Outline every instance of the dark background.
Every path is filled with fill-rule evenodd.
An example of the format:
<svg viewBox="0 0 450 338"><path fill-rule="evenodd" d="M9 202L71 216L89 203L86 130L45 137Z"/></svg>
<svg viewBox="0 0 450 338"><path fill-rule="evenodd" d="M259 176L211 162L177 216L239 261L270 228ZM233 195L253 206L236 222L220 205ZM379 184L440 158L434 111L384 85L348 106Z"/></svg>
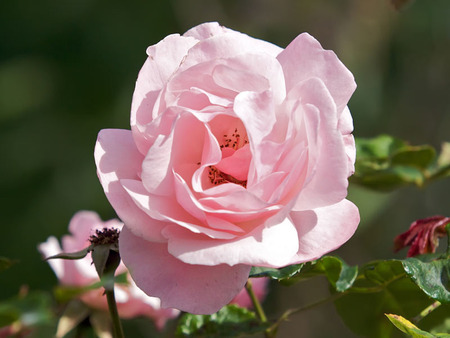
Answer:
<svg viewBox="0 0 450 338"><path fill-rule="evenodd" d="M66 233L69 219L77 210L96 210L105 220L115 216L98 182L93 157L93 150L98 130L105 128L129 128L129 109L136 76L146 57L145 49L171 33L182 33L193 26L206 21L217 21L226 26L285 47L299 33L307 31L319 40L326 49L332 49L354 74L358 87L350 102L357 137L369 137L388 133L416 144L427 143L439 148L441 141L449 141L450 119L450 6L449 0L417 1L397 12L387 0L174 0L170 1L68 0L1 0L0 5L0 153L1 223L0 255L20 260L19 264L0 274L0 301L17 294L23 284L32 289L50 290L57 283L53 273L37 252L36 245L51 235L59 237ZM350 198L360 207L362 222L357 234L338 251L350 265L392 256L392 239L396 234L405 230L413 220L437 214L449 215L449 179L432 184L425 189L405 188L394 193L375 193L356 187L350 188ZM293 318L282 326L279 337L289 337L295 332L302 332L302 337L352 337L330 305ZM288 307L298 307L326 295L326 286L315 282L290 288L275 287L268 301L268 312L273 317ZM135 327L146 327L140 320ZM404 257L404 251L393 257Z"/></svg>

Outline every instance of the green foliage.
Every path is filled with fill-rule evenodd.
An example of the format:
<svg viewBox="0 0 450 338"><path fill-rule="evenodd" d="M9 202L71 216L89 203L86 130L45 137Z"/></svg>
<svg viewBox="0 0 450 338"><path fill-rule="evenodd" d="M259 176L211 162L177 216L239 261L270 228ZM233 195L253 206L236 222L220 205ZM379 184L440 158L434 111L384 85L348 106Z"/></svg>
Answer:
<svg viewBox="0 0 450 338"><path fill-rule="evenodd" d="M331 285L336 291L340 292L344 291L350 287L356 278L358 273L358 266L350 267L343 261L340 258L331 256L325 256L317 260L308 263L291 265L280 269L259 267L253 267L250 274L250 277L269 277L280 282L285 285L292 285L300 281L308 279L316 276L323 275L327 278Z"/></svg>
<svg viewBox="0 0 450 338"><path fill-rule="evenodd" d="M128 284L127 275L126 273L122 273L122 274L115 276L113 281L110 275L105 276L98 282L94 283L90 285L82 286L61 286L63 285L57 286L54 290L54 294L56 299L60 302L67 302L75 298L88 291L93 290L110 285L114 282L116 284L121 284L125 285Z"/></svg>
<svg viewBox="0 0 450 338"><path fill-rule="evenodd" d="M396 313L407 318L414 316L430 304L430 300L422 291L406 274L400 261L392 260L380 261L367 264L361 267L360 272L353 286L340 298L335 301L335 305L338 312L348 327L357 334L369 337L390 337L392 331L392 327L384 317L384 313Z"/></svg>
<svg viewBox="0 0 450 338"><path fill-rule="evenodd" d="M299 272L302 268L304 264L295 264L278 269L274 268L258 267L252 267L249 277L268 277L275 280L281 281L290 278Z"/></svg>
<svg viewBox="0 0 450 338"><path fill-rule="evenodd" d="M450 286L450 259L441 259L428 262L424 262L416 258L410 258L403 261L402 262L405 271L420 288L430 297L442 303L450 303L450 294L449 290Z"/></svg>
<svg viewBox="0 0 450 338"><path fill-rule="evenodd" d="M420 187L432 180L444 177L450 175L450 146L448 142L443 144L441 153L438 157L434 148L428 145L414 146L409 145L405 142L388 135L381 135L371 139L360 138L356 140L357 157L355 165L356 171L351 180L356 183L375 190L388 191L407 185L415 185Z"/></svg>
<svg viewBox="0 0 450 338"><path fill-rule="evenodd" d="M293 278L283 281L283 284L289 285L315 276L324 275L328 280L332 288L338 292L342 292L348 289L354 282L358 274L358 267L356 266L352 267L348 265L338 257L329 256L325 256L317 260L304 264L303 268Z"/></svg>
<svg viewBox="0 0 450 338"><path fill-rule="evenodd" d="M262 324L257 318L255 313L246 309L233 305L228 305L216 313L211 315L196 315L185 313L180 319L176 334L180 337L186 336L205 337L233 337L261 332L268 328L269 324Z"/></svg>
<svg viewBox="0 0 450 338"><path fill-rule="evenodd" d="M400 316L393 314L386 314L387 317L393 325L403 332L409 335L414 338L431 338L436 337L436 336L432 334L425 331L421 330L416 326L406 319L401 316Z"/></svg>
<svg viewBox="0 0 450 338"><path fill-rule="evenodd" d="M30 327L38 325L42 325L50 323L53 317L53 314L51 310L51 298L47 293L39 292L34 292L21 296L17 296L5 301L0 301L0 327L10 325L17 322L22 327Z"/></svg>
<svg viewBox="0 0 450 338"><path fill-rule="evenodd" d="M16 260L12 260L5 257L0 257L0 272L1 272L8 269L12 266L18 262Z"/></svg>

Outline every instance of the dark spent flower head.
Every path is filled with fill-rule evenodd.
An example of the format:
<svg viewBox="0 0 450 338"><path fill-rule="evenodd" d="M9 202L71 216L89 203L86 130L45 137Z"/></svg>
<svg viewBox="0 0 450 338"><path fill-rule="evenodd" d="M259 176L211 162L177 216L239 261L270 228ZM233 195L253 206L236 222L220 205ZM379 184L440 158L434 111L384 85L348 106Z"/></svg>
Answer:
<svg viewBox="0 0 450 338"><path fill-rule="evenodd" d="M407 257L411 257L422 254L429 253L434 253L439 243L438 239L446 235L446 225L450 223L450 218L438 215L418 220L412 223L409 230L397 236L394 240L394 251L396 252L405 247L410 246Z"/></svg>
<svg viewBox="0 0 450 338"><path fill-rule="evenodd" d="M120 233L119 229L113 228L106 228L106 227L101 230L97 230L95 231L95 235L91 235L89 239L90 243L95 246L101 245L118 244L119 234Z"/></svg>

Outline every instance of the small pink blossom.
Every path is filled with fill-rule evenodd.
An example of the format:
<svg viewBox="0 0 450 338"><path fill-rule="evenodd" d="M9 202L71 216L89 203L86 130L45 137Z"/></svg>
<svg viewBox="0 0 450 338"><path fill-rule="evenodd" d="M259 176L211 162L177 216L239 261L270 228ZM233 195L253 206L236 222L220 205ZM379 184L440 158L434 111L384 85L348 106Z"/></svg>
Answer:
<svg viewBox="0 0 450 338"><path fill-rule="evenodd" d="M123 225L120 221L114 219L104 222L99 217L95 212L81 211L74 215L69 224L69 229L70 235L63 236L61 249L58 240L54 237L49 237L46 242L42 243L38 246L39 251L46 257L52 256L64 252L69 253L79 251L89 246L90 242L88 240L90 236L95 234L95 230L101 230L104 228L111 228L122 229ZM120 318L130 318L138 316L147 316L153 320L158 328L162 328L167 320L178 315L179 311L172 309L161 309L159 299L154 297L150 297L137 287L131 278L128 278L129 285L115 285L115 294ZM91 285L100 281L92 261L90 252L84 259L74 260L53 259L48 261L55 273L61 285L67 286L82 287ZM80 298L84 303L93 308L107 311L108 307L103 288L100 288L82 293ZM119 274L127 272L126 268L121 262L115 274Z"/></svg>
<svg viewBox="0 0 450 338"><path fill-rule="evenodd" d="M445 236L446 232L446 225L450 223L450 218L438 215L423 219L418 220L412 223L409 230L397 236L394 240L394 251L396 252L405 247L410 246L407 257L411 257L422 254L429 253L434 253L439 243L439 237Z"/></svg>
<svg viewBox="0 0 450 338"><path fill-rule="evenodd" d="M183 35L173 34L147 49L148 56L138 76L131 108L131 130L107 129L100 131L95 150L97 172L107 198L125 225L119 240L121 256L137 285L150 295L160 297L163 306L198 314L213 314L234 298L243 288L252 266L277 267L314 260L339 247L352 236L359 222L358 208L346 199L349 176L354 172L355 150L352 119L347 103L356 87L353 76L332 51L324 50L316 39L306 33L301 34L284 49L272 44L212 23L205 23L191 29Z"/></svg>

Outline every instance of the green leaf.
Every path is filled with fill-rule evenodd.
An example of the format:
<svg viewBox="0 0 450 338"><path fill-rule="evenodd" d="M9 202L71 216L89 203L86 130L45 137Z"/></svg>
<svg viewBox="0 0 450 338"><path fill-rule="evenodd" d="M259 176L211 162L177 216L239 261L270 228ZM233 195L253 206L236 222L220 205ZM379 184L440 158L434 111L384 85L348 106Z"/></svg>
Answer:
<svg viewBox="0 0 450 338"><path fill-rule="evenodd" d="M441 147L441 152L438 158L437 157L436 165L433 169L430 175L432 179L437 179L446 177L450 175L450 142L444 142Z"/></svg>
<svg viewBox="0 0 450 338"><path fill-rule="evenodd" d="M53 316L51 309L51 298L47 293L41 292L32 292L24 296L14 297L8 300L0 302L0 327L6 326L19 321L23 326L28 327L36 325L48 324L51 320Z"/></svg>
<svg viewBox="0 0 450 338"><path fill-rule="evenodd" d="M392 155L391 160L391 165L412 166L417 167L421 169L426 169L433 164L436 159L436 152L434 148L427 145L421 146L410 146L406 148L399 150Z"/></svg>
<svg viewBox="0 0 450 338"><path fill-rule="evenodd" d="M351 287L358 274L358 267L356 266L352 267L348 265L338 257L330 256L324 256L318 260L311 262L305 264L302 270L299 270L295 276L288 280L287 280L282 284L291 285L302 280L308 279L315 276L321 275L325 275L330 283L333 289L341 293Z"/></svg>
<svg viewBox="0 0 450 338"><path fill-rule="evenodd" d="M362 159L374 159L387 160L390 155L396 151L406 146L405 142L399 139L397 139L389 135L381 135L372 139L358 138L356 140L356 147L358 156Z"/></svg>
<svg viewBox="0 0 450 338"><path fill-rule="evenodd" d="M92 246L90 246L86 248L77 252L69 253L62 253L48 257L44 260L57 259L62 259L75 260L84 258L91 250L92 248Z"/></svg>
<svg viewBox="0 0 450 338"><path fill-rule="evenodd" d="M19 261L16 260L12 260L5 257L1 257L0 255L0 272L4 271L4 270L8 269Z"/></svg>
<svg viewBox="0 0 450 338"><path fill-rule="evenodd" d="M386 314L391 323L395 325L398 329L414 338L431 338L436 337L435 335L419 329L419 328L403 317L398 315L392 314Z"/></svg>
<svg viewBox="0 0 450 338"><path fill-rule="evenodd" d="M450 286L450 259L441 259L428 262L424 262L416 258L408 258L402 262L405 271L420 288L430 297L442 303L450 303L450 294L449 290Z"/></svg>
<svg viewBox="0 0 450 338"><path fill-rule="evenodd" d="M102 280L86 286L65 286L61 285L56 287L54 291L55 298L60 302L67 302L77 297L86 292L93 290L113 284L119 284L126 285L128 284L127 273L123 273L116 276L112 279L110 275L102 277Z"/></svg>
<svg viewBox="0 0 450 338"><path fill-rule="evenodd" d="M361 267L358 276L352 286L347 290L343 296L335 301L336 308L341 317L348 327L357 334L368 337L390 337L393 328L384 317L384 313L395 313L407 318L411 318L419 313L431 303L429 298L423 292L407 275L404 270L401 262L396 260L389 260L387 261L378 261L367 264Z"/></svg>
<svg viewBox="0 0 450 338"><path fill-rule="evenodd" d="M228 305L216 313L211 315L195 315L187 313L180 318L176 333L177 336L182 337L233 337L240 336L244 334L252 334L262 332L269 327L269 323L263 324L258 320L255 313L247 309L241 308L235 305Z"/></svg>
<svg viewBox="0 0 450 338"><path fill-rule="evenodd" d="M62 338L71 331L77 326L85 319L88 317L90 310L85 304L78 300L74 300L68 304L65 309L58 322L57 327L56 338Z"/></svg>
<svg viewBox="0 0 450 338"><path fill-rule="evenodd" d="M275 280L282 280L289 279L301 270L304 264L296 264L288 266L278 269L273 268L257 267L252 267L249 277L268 277Z"/></svg>
<svg viewBox="0 0 450 338"><path fill-rule="evenodd" d="M389 191L407 185L415 185L420 187L429 181L450 175L450 144L443 144L441 153L438 157L434 148L428 145L413 146L409 145L405 142L387 135L382 135L371 139L366 139L358 138L356 141L356 147L357 153L355 167L355 174L351 177L352 182L362 185L371 189L382 191Z"/></svg>

